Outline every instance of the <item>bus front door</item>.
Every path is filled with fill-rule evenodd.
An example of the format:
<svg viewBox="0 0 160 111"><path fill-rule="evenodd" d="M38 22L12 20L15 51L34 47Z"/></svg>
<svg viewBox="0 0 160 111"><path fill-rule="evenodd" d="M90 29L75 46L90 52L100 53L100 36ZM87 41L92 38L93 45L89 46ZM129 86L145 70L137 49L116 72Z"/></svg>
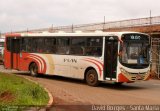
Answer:
<svg viewBox="0 0 160 111"><path fill-rule="evenodd" d="M11 69L17 69L18 71L19 67L20 55L20 39L18 38L14 38L12 39L11 40Z"/></svg>
<svg viewBox="0 0 160 111"><path fill-rule="evenodd" d="M104 62L104 81L105 79L109 80L108 79L112 81L114 79L116 79L117 66L117 62L118 48L118 37L114 36L110 36L112 37L106 37L105 40L105 47Z"/></svg>

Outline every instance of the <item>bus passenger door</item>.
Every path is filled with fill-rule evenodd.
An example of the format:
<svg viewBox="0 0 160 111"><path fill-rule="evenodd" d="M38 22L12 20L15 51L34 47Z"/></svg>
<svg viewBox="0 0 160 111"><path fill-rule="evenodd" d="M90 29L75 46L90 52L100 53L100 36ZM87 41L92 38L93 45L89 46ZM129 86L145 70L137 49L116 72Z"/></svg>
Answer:
<svg viewBox="0 0 160 111"><path fill-rule="evenodd" d="M11 69L17 69L18 70L19 69L20 61L20 39L18 38L14 38L12 39L11 40Z"/></svg>
<svg viewBox="0 0 160 111"><path fill-rule="evenodd" d="M112 37L106 37L105 40L105 45L104 60L104 80L106 79L113 80L111 79L116 79L117 67L118 47L118 37L114 36L110 36Z"/></svg>

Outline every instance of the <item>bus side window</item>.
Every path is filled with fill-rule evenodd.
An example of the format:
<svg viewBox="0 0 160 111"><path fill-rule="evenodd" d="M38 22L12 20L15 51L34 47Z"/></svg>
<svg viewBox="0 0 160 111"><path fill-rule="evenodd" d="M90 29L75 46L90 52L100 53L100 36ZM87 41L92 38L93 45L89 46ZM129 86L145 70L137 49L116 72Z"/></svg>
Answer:
<svg viewBox="0 0 160 111"><path fill-rule="evenodd" d="M70 39L68 38L58 38L57 41L57 52L55 53L59 54L63 54L66 55L64 54L68 55L70 52Z"/></svg>
<svg viewBox="0 0 160 111"><path fill-rule="evenodd" d="M21 47L21 51L24 52L30 52L31 51L31 47L29 43L30 39L31 38L22 38Z"/></svg>
<svg viewBox="0 0 160 111"><path fill-rule="evenodd" d="M7 50L10 51L11 49L11 38L7 38L6 45L7 43Z"/></svg>
<svg viewBox="0 0 160 111"><path fill-rule="evenodd" d="M44 37L38 37L40 38L36 38L35 45L34 44L35 52L40 53L45 53L45 48L44 41Z"/></svg>
<svg viewBox="0 0 160 111"><path fill-rule="evenodd" d="M44 42L45 50L46 53L55 53L56 51L56 45L55 47L56 43L56 39L54 38L45 38Z"/></svg>
<svg viewBox="0 0 160 111"><path fill-rule="evenodd" d="M101 56L102 54L102 46L103 42L102 44L102 38L88 38L87 41L86 51L85 52L87 56Z"/></svg>
<svg viewBox="0 0 160 111"><path fill-rule="evenodd" d="M71 41L71 45L70 54L77 55L84 55L85 49L86 38L72 38Z"/></svg>

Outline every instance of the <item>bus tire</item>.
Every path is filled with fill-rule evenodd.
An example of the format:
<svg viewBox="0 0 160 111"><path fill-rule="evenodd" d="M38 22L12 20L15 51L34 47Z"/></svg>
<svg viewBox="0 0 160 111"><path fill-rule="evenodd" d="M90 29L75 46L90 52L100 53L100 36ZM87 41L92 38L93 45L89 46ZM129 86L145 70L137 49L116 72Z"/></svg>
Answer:
<svg viewBox="0 0 160 111"><path fill-rule="evenodd" d="M95 86L93 87L98 86L99 82L98 80L98 76L96 70L92 69L91 69L87 71L86 76L86 83L91 86Z"/></svg>
<svg viewBox="0 0 160 111"><path fill-rule="evenodd" d="M34 77L38 76L38 67L36 63L32 63L29 68L31 76L35 76Z"/></svg>

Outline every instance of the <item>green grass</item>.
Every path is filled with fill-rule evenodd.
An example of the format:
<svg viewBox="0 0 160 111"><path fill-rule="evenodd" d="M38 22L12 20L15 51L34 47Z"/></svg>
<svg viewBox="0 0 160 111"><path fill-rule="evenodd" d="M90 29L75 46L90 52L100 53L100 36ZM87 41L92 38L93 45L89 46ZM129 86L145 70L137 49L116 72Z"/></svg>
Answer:
<svg viewBox="0 0 160 111"><path fill-rule="evenodd" d="M47 92L41 87L39 85L29 81L23 78L19 77L15 75L10 74L0 73L0 106L5 106L20 105L24 106L35 105L33 106L46 105L48 102L49 98Z"/></svg>

